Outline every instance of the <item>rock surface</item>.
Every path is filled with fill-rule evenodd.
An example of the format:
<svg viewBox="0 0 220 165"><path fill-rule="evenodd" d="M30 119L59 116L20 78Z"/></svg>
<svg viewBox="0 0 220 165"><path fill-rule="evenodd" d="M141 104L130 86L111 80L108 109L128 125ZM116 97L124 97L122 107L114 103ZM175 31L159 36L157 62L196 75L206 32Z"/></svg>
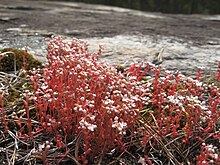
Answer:
<svg viewBox="0 0 220 165"><path fill-rule="evenodd" d="M97 50L100 45L104 45L105 49L102 54L101 59L113 64L122 64L127 65L134 61L148 61L152 62L156 54L163 49L162 55L163 59L161 66L171 70L179 70L184 73L190 75L194 74L198 67L203 67L210 72L217 69L217 64L220 59L220 22L219 15L212 16L196 15L178 15L155 13L150 13L127 9L97 5L91 5L80 3L54 1L8 0L1 0L0 5L0 47L26 48L39 59L45 61L46 47L47 40L53 35L61 35L67 39L74 37L88 41L92 52Z"/></svg>

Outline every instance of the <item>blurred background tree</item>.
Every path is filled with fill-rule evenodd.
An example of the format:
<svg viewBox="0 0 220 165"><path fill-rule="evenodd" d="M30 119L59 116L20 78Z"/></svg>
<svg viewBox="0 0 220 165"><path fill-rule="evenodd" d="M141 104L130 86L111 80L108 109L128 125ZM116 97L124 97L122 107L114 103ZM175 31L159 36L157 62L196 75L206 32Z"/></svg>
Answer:
<svg viewBox="0 0 220 165"><path fill-rule="evenodd" d="M102 4L116 6L134 9L153 12L173 13L194 14L220 14L220 0L70 0L68 1L83 2L95 4Z"/></svg>

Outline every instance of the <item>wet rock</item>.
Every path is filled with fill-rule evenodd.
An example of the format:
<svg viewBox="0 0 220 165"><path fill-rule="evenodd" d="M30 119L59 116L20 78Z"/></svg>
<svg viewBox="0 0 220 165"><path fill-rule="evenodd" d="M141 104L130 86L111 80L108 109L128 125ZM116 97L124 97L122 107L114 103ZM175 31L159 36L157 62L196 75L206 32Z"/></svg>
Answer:
<svg viewBox="0 0 220 165"><path fill-rule="evenodd" d="M10 43L10 41L0 38L0 44L2 45L6 43Z"/></svg>
<svg viewBox="0 0 220 165"><path fill-rule="evenodd" d="M30 25L24 24L22 24L18 27L22 28L26 28Z"/></svg>
<svg viewBox="0 0 220 165"><path fill-rule="evenodd" d="M73 36L77 37L78 36L82 36L89 33L88 32L87 30L72 30L66 29L65 31L65 35L69 36Z"/></svg>
<svg viewBox="0 0 220 165"><path fill-rule="evenodd" d="M220 61L220 52L215 50L220 49L220 47L215 47L213 50L213 46L206 45L198 47L193 46L189 43L182 44L182 41L174 38L170 38L159 36L157 40L155 37L149 36L127 36L121 35L110 38L90 38L86 39L90 45L90 50L97 51L99 44L104 45L105 48L101 57L102 59L111 64L128 65L133 62L137 62L146 61L153 62L155 59L155 55L159 53L162 49L164 50L161 55L163 61L161 66L170 70L178 70L184 73L188 74L192 74L196 70L201 67L208 69L212 68L213 70L217 70L217 62ZM96 50L93 49L96 48Z"/></svg>
<svg viewBox="0 0 220 165"><path fill-rule="evenodd" d="M204 19L214 21L220 22L220 15L214 15L212 16L207 16L202 19Z"/></svg>
<svg viewBox="0 0 220 165"><path fill-rule="evenodd" d="M36 10L45 10L43 8L39 8L33 7L30 5L19 5L16 4L12 5L4 5L0 7L11 10L29 10L27 11Z"/></svg>
<svg viewBox="0 0 220 165"><path fill-rule="evenodd" d="M1 17L0 20L0 22L7 22L12 21L17 19L19 18L13 17Z"/></svg>
<svg viewBox="0 0 220 165"><path fill-rule="evenodd" d="M21 32L22 32L22 29L20 28L9 28L4 31L9 32L18 32L16 33Z"/></svg>
<svg viewBox="0 0 220 165"><path fill-rule="evenodd" d="M220 40L218 41L208 41L207 44L210 45L220 45Z"/></svg>
<svg viewBox="0 0 220 165"><path fill-rule="evenodd" d="M72 37L76 37L88 41L91 52L96 52L101 44L105 47L100 59L112 64L118 64L126 66L133 62L149 61L153 62L162 48L164 50L161 54L162 61L161 66L172 70L179 70L187 74L191 74L195 73L198 67L204 67L209 70L210 69L217 70L217 61L220 61L220 25L218 22L219 16L187 15L178 15L154 13L150 13L115 7L99 5L93 5L78 3L55 1L11 0L1 0L0 9L0 18L5 18L0 25L0 38L3 38L0 42L0 47L28 48L28 51L43 61L45 60L47 41L52 35L61 35L69 41ZM8 19L15 17L19 19L13 20Z"/></svg>
<svg viewBox="0 0 220 165"><path fill-rule="evenodd" d="M36 30L27 28L28 26L29 25L24 25L24 24L22 25L18 28L9 28L5 30L8 32L15 33L20 35L33 36L37 36L50 37L55 33L51 32L50 32L46 30Z"/></svg>
<svg viewBox="0 0 220 165"><path fill-rule="evenodd" d="M220 59L220 47L217 45L212 45L192 46L190 42L188 43L182 44L182 40L181 40L159 36L155 37L150 36L126 35L119 35L114 37L94 38L84 38L83 40L87 41L89 45L89 51L92 53L98 51L100 44L104 47L100 60L115 65L120 65L126 67L135 62L139 63L144 62L152 62L152 64L155 59L155 57L163 48L163 52L161 54L162 62L160 66L165 68L169 70L178 70L183 73L189 75L195 75L197 69L201 67L205 68L207 70L212 71L217 70L217 64ZM21 36L14 38L15 40L8 43L0 44L0 46L9 47L23 48L24 47L39 60L45 62L47 50L46 52L47 41L41 36ZM72 39L71 37L61 36L68 41Z"/></svg>
<svg viewBox="0 0 220 165"><path fill-rule="evenodd" d="M35 30L27 28L24 28L22 32L22 35L27 35L32 36L34 35L37 36L50 37L55 33L51 32L50 32L46 30Z"/></svg>

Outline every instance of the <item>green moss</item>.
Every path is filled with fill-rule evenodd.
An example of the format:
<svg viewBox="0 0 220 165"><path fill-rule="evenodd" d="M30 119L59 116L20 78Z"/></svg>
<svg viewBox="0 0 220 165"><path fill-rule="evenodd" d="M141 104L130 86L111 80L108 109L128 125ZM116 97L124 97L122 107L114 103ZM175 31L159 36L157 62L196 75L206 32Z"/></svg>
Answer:
<svg viewBox="0 0 220 165"><path fill-rule="evenodd" d="M29 70L33 68L37 68L42 67L42 63L34 58L32 55L22 50L15 49L11 48L3 48L5 49L0 49L0 54L2 54L0 60L0 71L7 72L14 71L15 69L14 70L15 59L16 61L16 70L20 70L22 68L24 60L25 60L26 64L26 69Z"/></svg>
<svg viewBox="0 0 220 165"><path fill-rule="evenodd" d="M202 80L201 81L206 84L209 85L214 85L218 87L219 89L220 87L220 81L218 80L217 79L215 75L213 75L211 76L202 78Z"/></svg>
<svg viewBox="0 0 220 165"><path fill-rule="evenodd" d="M126 69L125 67L120 65L116 65L115 68L116 68L118 72L124 73Z"/></svg>

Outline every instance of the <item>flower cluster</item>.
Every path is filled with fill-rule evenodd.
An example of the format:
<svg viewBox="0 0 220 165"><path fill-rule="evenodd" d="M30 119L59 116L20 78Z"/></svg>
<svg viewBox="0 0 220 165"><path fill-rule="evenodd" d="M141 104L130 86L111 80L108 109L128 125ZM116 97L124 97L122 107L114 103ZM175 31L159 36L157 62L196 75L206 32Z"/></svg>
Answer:
<svg viewBox="0 0 220 165"><path fill-rule="evenodd" d="M60 147L64 146L64 136L73 137L73 138L81 134L84 142L83 148L84 154L80 160L85 161L85 156L89 154L95 156L100 153L106 152L113 148L117 144L121 144L122 137L126 134L126 130L134 126L137 118L142 107L142 98L141 94L145 92L142 89L141 84L133 75L118 73L115 68L104 63L99 62L98 59L101 50L96 54L88 53L87 47L86 43L75 39L70 42L65 42L60 38L53 38L49 44L47 57L48 61L42 73L40 70L33 70L30 79L34 82L35 104L38 111L36 115L39 119L43 129L47 132L55 135L54 142Z"/></svg>
<svg viewBox="0 0 220 165"><path fill-rule="evenodd" d="M211 138L214 139L219 139L220 132L218 124L220 116L219 106L220 108L220 90L215 84L208 85L199 81L199 78L195 79L187 77L179 73L169 72L163 69L153 66L149 69L153 72L154 80L150 83L146 83L149 89L151 89L152 93L147 93L146 97L148 101L145 108L142 112L142 116L144 117L144 124L145 132L141 131L141 135L143 135L142 144L144 148L148 145L152 143L157 146L163 142L166 144L171 139L168 146L173 144L171 143L177 143L182 146L181 150L187 150L187 146L195 141L202 143ZM184 152L177 149L177 153ZM175 159L178 164L178 160ZM155 133L158 134L156 137Z"/></svg>
<svg viewBox="0 0 220 165"><path fill-rule="evenodd" d="M91 164L100 160L99 165L104 155L122 157L121 150L132 157L137 159L135 163L146 164L187 164L191 163L200 165L207 164L219 164L219 147L220 132L219 128L220 110L220 92L219 88L220 70L220 62L217 76L209 84L201 80L202 69L199 69L198 73L195 79L183 75L178 72L171 72L149 63L133 64L129 68L124 68L122 72L115 67L99 61L98 59L101 53L101 49L96 53L89 53L87 43L76 39L69 41L65 41L60 38L52 38L48 46L47 62L43 69L34 69L24 73L26 77L30 79L32 84L30 91L26 90L22 94L21 104L22 109L9 114L12 107L19 108L16 106L5 107L4 99L4 95L8 95L6 91L0 91L0 113L1 121L4 126L5 131L9 132L14 139L16 137L10 130L12 126L21 141L27 140L34 145L30 153L40 158L44 164L48 164L50 160L48 158L55 150L63 152L65 149L65 153L60 155L56 153L53 155L58 155L58 164L62 163L64 158L70 158L77 164ZM37 137L44 140L46 142L39 141L35 139Z"/></svg>
<svg viewBox="0 0 220 165"><path fill-rule="evenodd" d="M200 154L200 155L196 157L197 161L197 164L200 165L212 165L220 163L220 158L219 154L220 154L219 148L216 147L211 144L208 145L204 143L203 142L201 147Z"/></svg>

